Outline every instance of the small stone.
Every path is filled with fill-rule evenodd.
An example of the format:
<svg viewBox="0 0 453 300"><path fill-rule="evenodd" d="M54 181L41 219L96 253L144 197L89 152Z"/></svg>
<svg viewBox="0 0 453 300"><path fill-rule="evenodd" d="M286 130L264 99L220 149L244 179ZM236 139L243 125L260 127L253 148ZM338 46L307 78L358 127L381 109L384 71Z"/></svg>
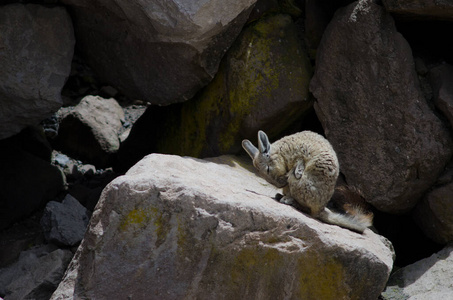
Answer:
<svg viewBox="0 0 453 300"><path fill-rule="evenodd" d="M79 171L85 176L93 176L96 172L96 167L93 165L89 164L85 164L79 167Z"/></svg>
<svg viewBox="0 0 453 300"><path fill-rule="evenodd" d="M64 167L70 162L70 158L66 155L61 153L55 152L54 158L53 159L54 163L58 164L59 166Z"/></svg>
<svg viewBox="0 0 453 300"><path fill-rule="evenodd" d="M80 242L83 238L89 219L87 211L75 198L68 194L61 203L54 201L50 201L45 208L41 221L41 225L43 229L46 240L60 245L73 246Z"/></svg>
<svg viewBox="0 0 453 300"><path fill-rule="evenodd" d="M105 97L111 98L115 97L118 93L118 90L111 86L103 86L100 91Z"/></svg>
<svg viewBox="0 0 453 300"><path fill-rule="evenodd" d="M119 133L122 128L122 124L121 120L124 120L124 112L122 108L115 99L105 99L98 96L85 96L80 103L71 110L63 109L59 112L61 119L58 135L54 144L57 149L75 158L94 165L98 167L108 167L112 155L118 151L120 144Z"/></svg>

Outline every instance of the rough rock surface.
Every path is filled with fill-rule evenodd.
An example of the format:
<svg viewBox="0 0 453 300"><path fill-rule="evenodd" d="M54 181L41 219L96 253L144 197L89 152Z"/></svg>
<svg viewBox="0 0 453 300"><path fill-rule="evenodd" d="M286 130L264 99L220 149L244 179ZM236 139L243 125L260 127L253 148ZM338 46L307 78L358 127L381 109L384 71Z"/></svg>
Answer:
<svg viewBox="0 0 453 300"><path fill-rule="evenodd" d="M402 36L397 32L392 18L383 8L367 0L354 3L338 11L326 30L319 48L315 73L310 88L316 98L315 109L329 140L338 154L342 171L345 175L348 184L358 187L369 202L382 211L396 213L404 212L412 208L442 172L452 153L452 135L430 109L421 91L415 70L410 47Z"/></svg>
<svg viewBox="0 0 453 300"><path fill-rule="evenodd" d="M336 226L324 224L272 199L277 190L229 157L219 157L212 162L186 157L152 154L140 161L123 176L117 178L104 189L85 236L59 287L51 299L87 298L92 299L117 299L129 297L133 299L361 299L376 299L384 288L392 266L392 252L390 242L369 230L362 235Z"/></svg>
<svg viewBox="0 0 453 300"><path fill-rule="evenodd" d="M407 0L383 0L383 4L388 11L396 15L403 17L407 19L423 19L446 20L453 21L453 3L449 0L425 0L421 1Z"/></svg>
<svg viewBox="0 0 453 300"><path fill-rule="evenodd" d="M55 246L45 245L22 252L18 261L11 265L0 270L0 295L6 299L23 299L46 300L50 297L57 287L63 276L65 270L73 255L70 250L55 249Z"/></svg>
<svg viewBox="0 0 453 300"><path fill-rule="evenodd" d="M310 58L314 60L316 57L316 52L320 42L325 29L332 18L334 14L337 9L355 1L352 0L324 0L320 1L316 0L305 0L305 16L304 20L305 34L305 39L307 46L307 50L310 56Z"/></svg>
<svg viewBox="0 0 453 300"><path fill-rule="evenodd" d="M118 151L120 144L119 133L125 117L123 110L114 98L107 99L97 96L86 96L79 104L71 109L63 108L59 114L61 114L61 119L55 146L64 153L68 153L73 157L93 164L101 168L109 166L111 155Z"/></svg>
<svg viewBox="0 0 453 300"><path fill-rule="evenodd" d="M43 134L42 130L29 128L24 130L19 134L9 138L0 141L0 164L1 168L0 177L0 230L6 228L14 222L29 215L38 208L43 207L47 201L51 200L60 192L64 189L64 177L61 171L56 167L51 165L50 161L51 149Z"/></svg>
<svg viewBox="0 0 453 300"><path fill-rule="evenodd" d="M19 132L28 125L36 125L51 114L59 109L62 104L60 93L66 80L69 76L75 41L71 19L64 7L47 7L31 4L25 5L19 4L3 5L0 12L0 139L6 138Z"/></svg>
<svg viewBox="0 0 453 300"><path fill-rule="evenodd" d="M98 201L102 191L106 185L119 175L110 168L104 169L97 169L92 165L85 165L80 161L70 158L63 154L56 151L54 151L52 155L52 163L62 170L66 178L68 188L67 189L67 193L77 199L89 212L93 211L95 206Z"/></svg>
<svg viewBox="0 0 453 300"><path fill-rule="evenodd" d="M122 163L130 167L145 155L152 152L185 155L196 157L208 157L236 153L241 150L241 140L245 138L255 138L258 130L266 130L271 137L285 129L312 106L308 88L312 73L311 66L301 40L299 30L289 15L278 14L262 18L244 29L241 34L225 56L218 72L212 82L192 99L178 106L164 107L149 107L147 112L135 125L128 140L121 145L119 157Z"/></svg>
<svg viewBox="0 0 453 300"><path fill-rule="evenodd" d="M183 110L183 116L187 118L181 125L181 130L185 136L191 135L198 128L205 128L205 133L198 134L194 145L187 145L186 149L203 146L202 150L195 154L199 154L203 157L217 155L221 153L233 153L239 150L242 139L255 137L258 130L265 130L270 136L274 136L286 128L312 106L312 102L309 98L309 84L312 74L312 68L304 47L298 28L289 15L276 14L261 19L244 29L240 36L225 58L224 63L213 81L196 97L186 104ZM211 115L206 123L200 121L202 115ZM215 144L218 149L208 149L204 144ZM191 125L189 132L184 132ZM207 142L203 140L206 135Z"/></svg>
<svg viewBox="0 0 453 300"><path fill-rule="evenodd" d="M187 100L212 79L225 52L237 36L246 20L256 0L238 1L240 0L170 1L155 0L149 1L137 0L129 1L107 0L63 0L64 4L71 5L74 16L78 45L90 64L102 80L109 82L131 98L149 101L154 104L168 104Z"/></svg>
<svg viewBox="0 0 453 300"><path fill-rule="evenodd" d="M446 244L453 241L453 169L449 168L439 179L434 186L417 205L413 213L414 219L428 238L436 242L442 244Z"/></svg>
<svg viewBox="0 0 453 300"><path fill-rule="evenodd" d="M72 246L77 244L83 239L89 220L89 216L85 207L82 206L75 198L68 194L62 202L50 201L45 208L44 213L41 219L41 224L46 240L61 245Z"/></svg>
<svg viewBox="0 0 453 300"><path fill-rule="evenodd" d="M431 83L433 94L434 102L436 106L444 115L448 119L451 126L453 127L453 66L448 64L444 64L433 68L429 71L429 78Z"/></svg>
<svg viewBox="0 0 453 300"><path fill-rule="evenodd" d="M41 227L39 223L39 216L34 215L20 222L18 222L8 228L0 231L0 268L3 268L15 262L19 257L22 252L30 249L30 245L36 245L44 243L44 238Z"/></svg>
<svg viewBox="0 0 453 300"><path fill-rule="evenodd" d="M453 288L451 279L453 278L453 268L451 268L453 261L453 246L447 246L447 247L427 258L405 267L395 272L389 280L388 286L382 294L383 300L393 300L408 299L413 300L436 299L451 299L453 292Z"/></svg>

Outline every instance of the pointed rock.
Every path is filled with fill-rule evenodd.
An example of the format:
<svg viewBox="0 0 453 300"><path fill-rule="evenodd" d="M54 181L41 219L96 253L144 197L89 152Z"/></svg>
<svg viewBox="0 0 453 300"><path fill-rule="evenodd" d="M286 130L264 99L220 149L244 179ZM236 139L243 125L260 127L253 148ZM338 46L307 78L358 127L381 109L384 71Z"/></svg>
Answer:
<svg viewBox="0 0 453 300"><path fill-rule="evenodd" d="M368 0L362 0L353 3L337 12L325 32L319 48L315 72L310 88L316 98L315 109L327 136L337 153L342 171L348 183L360 189L367 200L378 209L386 212L397 213L407 212L416 204L435 181L451 158L453 146L451 134L442 122L429 107L421 91L409 44L396 29L393 19L382 7Z"/></svg>

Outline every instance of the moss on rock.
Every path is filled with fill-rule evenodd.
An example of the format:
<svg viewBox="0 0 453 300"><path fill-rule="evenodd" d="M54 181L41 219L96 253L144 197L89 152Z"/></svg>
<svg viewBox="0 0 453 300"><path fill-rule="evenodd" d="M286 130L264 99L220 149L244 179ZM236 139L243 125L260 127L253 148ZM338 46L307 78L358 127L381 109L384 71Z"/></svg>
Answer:
<svg viewBox="0 0 453 300"><path fill-rule="evenodd" d="M272 137L283 130L308 109L312 104L309 98L308 85L312 74L312 70L297 29L289 15L278 14L267 16L250 24L241 34L224 58L218 72L210 84L201 91L192 99L186 102L172 112L173 116L169 116L165 126L167 134L163 134L161 140L157 141L157 152L202 157L236 152L240 150L240 143L243 138L249 138L260 129L268 130Z"/></svg>

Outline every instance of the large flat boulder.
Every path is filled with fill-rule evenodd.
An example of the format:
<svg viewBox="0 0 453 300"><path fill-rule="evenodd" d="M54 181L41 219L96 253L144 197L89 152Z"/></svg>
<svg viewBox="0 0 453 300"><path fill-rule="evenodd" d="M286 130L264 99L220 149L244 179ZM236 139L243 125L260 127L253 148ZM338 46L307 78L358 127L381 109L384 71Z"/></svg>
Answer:
<svg viewBox="0 0 453 300"><path fill-rule="evenodd" d="M401 213L410 210L433 184L451 158L453 146L451 134L446 127L430 108L423 95L415 69L411 50L408 43L396 29L393 19L382 7L370 1L357 1L337 12L325 32L319 48L315 72L310 88L316 98L315 109L327 136L337 153L342 170L349 184L359 188L370 203L380 210L392 213Z"/></svg>
<svg viewBox="0 0 453 300"><path fill-rule="evenodd" d="M376 299L384 288L391 269L393 253L389 241L369 230L362 235L339 227L325 224L272 199L277 190L250 171L251 166L227 156L208 161L186 157L152 154L140 161L123 176L117 178L105 188L91 220L88 230L63 280L51 299L118 299L122 298L145 299Z"/></svg>
<svg viewBox="0 0 453 300"><path fill-rule="evenodd" d="M239 33L247 18L256 0L239 1L235 0L184 1L172 0L168 1L154 0L149 1L137 0L128 1L112 0L64 0L63 3L71 6L74 18L78 45L90 65L102 80L106 81L120 90L131 98L145 100L158 105L181 102L190 98L213 78L223 55Z"/></svg>
<svg viewBox="0 0 453 300"><path fill-rule="evenodd" d="M0 10L0 140L18 133L27 126L37 124L59 109L63 103L61 97L61 91L70 73L75 41L71 19L65 8L61 7L49 7L31 4L24 5L20 4L3 5Z"/></svg>

